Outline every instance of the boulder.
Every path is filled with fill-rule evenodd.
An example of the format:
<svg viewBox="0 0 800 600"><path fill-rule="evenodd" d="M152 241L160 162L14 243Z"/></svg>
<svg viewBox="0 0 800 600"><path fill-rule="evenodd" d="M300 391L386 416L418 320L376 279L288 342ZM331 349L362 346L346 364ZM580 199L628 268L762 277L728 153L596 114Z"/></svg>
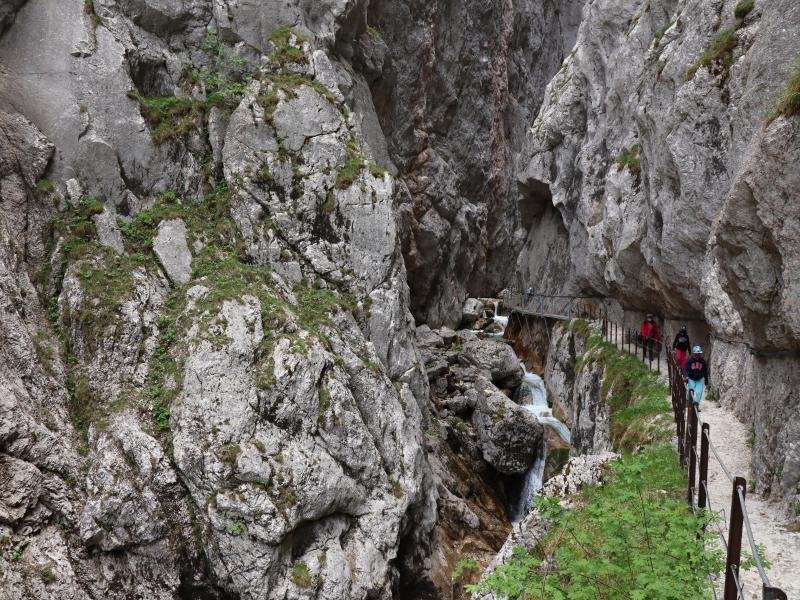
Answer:
<svg viewBox="0 0 800 600"><path fill-rule="evenodd" d="M423 349L439 348L444 346L444 340L438 333L432 330L426 325L422 325L416 328L415 336L418 346Z"/></svg>
<svg viewBox="0 0 800 600"><path fill-rule="evenodd" d="M191 268L192 256L187 243L186 224L180 219L172 219L160 222L157 235L153 241L153 250L171 282L176 285L186 284L191 279Z"/></svg>
<svg viewBox="0 0 800 600"><path fill-rule="evenodd" d="M124 251L123 239L115 218L113 214L105 207L103 212L92 217L95 225L100 243L104 246L111 248L116 254L121 255Z"/></svg>
<svg viewBox="0 0 800 600"><path fill-rule="evenodd" d="M494 468L503 474L512 475L522 474L529 468L541 446L543 427L538 421L534 414L513 402L487 380L480 378L476 384L477 399L472 418L472 422L478 436L478 442L484 459Z"/></svg>
<svg viewBox="0 0 800 600"><path fill-rule="evenodd" d="M519 360L514 352L507 344L495 340L483 339L465 342L460 360L462 364L474 366L491 372L491 381L500 388L515 388L521 384L523 373Z"/></svg>
<svg viewBox="0 0 800 600"><path fill-rule="evenodd" d="M468 298L465 302L462 308L462 318L461 320L462 326L466 326L470 325L482 317L484 309L484 304L475 298Z"/></svg>

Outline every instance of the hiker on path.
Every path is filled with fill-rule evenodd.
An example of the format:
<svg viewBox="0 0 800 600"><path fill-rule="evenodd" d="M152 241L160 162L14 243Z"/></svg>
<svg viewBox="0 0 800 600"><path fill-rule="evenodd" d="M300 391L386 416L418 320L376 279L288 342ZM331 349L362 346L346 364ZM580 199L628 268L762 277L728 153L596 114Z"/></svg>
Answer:
<svg viewBox="0 0 800 600"><path fill-rule="evenodd" d="M708 384L708 369L707 364L703 357L703 349L699 346L692 347L692 353L688 360L684 369L684 380L687 385L687 389L693 392L693 402L699 413L700 409L699 407L704 391L704 386Z"/></svg>
<svg viewBox="0 0 800 600"><path fill-rule="evenodd" d="M660 333L658 325L653 314L648 314L645 320L642 324L639 331L639 337L640 343L647 353L649 350L649 357L651 361L653 360L654 350L659 351L658 345L660 342Z"/></svg>
<svg viewBox="0 0 800 600"><path fill-rule="evenodd" d="M687 332L687 326L682 325L674 340L673 346L674 354L676 361L682 372L685 369L687 358L689 354L689 350L691 347L690 339Z"/></svg>

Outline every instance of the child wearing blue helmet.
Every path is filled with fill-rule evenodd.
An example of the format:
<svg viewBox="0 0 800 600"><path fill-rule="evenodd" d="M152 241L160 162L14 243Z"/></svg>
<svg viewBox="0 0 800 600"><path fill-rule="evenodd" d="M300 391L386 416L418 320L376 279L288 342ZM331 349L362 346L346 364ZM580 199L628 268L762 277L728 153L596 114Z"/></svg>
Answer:
<svg viewBox="0 0 800 600"><path fill-rule="evenodd" d="M703 349L699 346L693 346L691 355L686 362L684 370L684 380L687 385L687 389L693 392L694 397L693 402L699 411L699 406L704 390L704 386L708 384L708 368L706 362L703 357Z"/></svg>

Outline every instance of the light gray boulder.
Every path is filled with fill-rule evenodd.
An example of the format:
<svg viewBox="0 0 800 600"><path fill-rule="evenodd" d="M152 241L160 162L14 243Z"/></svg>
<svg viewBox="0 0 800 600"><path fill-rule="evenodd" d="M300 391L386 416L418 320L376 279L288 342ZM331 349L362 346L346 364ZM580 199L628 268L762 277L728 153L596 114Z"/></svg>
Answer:
<svg viewBox="0 0 800 600"><path fill-rule="evenodd" d="M544 427L539 423L534 414L526 410L512 401L486 379L480 378L475 383L477 398L472 418L472 422L478 435L479 445L484 459L499 472L509 475L524 473L530 466L540 450Z"/></svg>
<svg viewBox="0 0 800 600"><path fill-rule="evenodd" d="M112 249L116 254L121 255L124 251L124 245L122 235L116 221L114 214L109 211L107 207L104 207L103 212L92 217L95 224L99 240L101 244Z"/></svg>
<svg viewBox="0 0 800 600"><path fill-rule="evenodd" d="M159 225L157 235L153 240L153 250L167 275L174 285L182 285L187 283L191 278L192 255L188 246L186 224L180 219L163 220Z"/></svg>
<svg viewBox="0 0 800 600"><path fill-rule="evenodd" d="M468 326L475 322L482 317L484 309L484 305L480 300L473 298L468 298L464 303L461 313L461 326L463 327Z"/></svg>
<svg viewBox="0 0 800 600"><path fill-rule="evenodd" d="M515 388L521 384L523 373L519 360L511 347L500 341L488 339L478 339L464 343L460 360L463 364L473 366L490 372L492 382L500 388Z"/></svg>

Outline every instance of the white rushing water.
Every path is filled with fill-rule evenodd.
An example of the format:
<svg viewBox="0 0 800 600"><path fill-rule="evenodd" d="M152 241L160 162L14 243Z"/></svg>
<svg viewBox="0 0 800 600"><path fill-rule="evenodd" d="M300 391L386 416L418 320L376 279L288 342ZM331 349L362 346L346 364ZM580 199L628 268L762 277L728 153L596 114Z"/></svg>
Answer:
<svg viewBox="0 0 800 600"><path fill-rule="evenodd" d="M570 445L571 439L570 430L560 421L553 416L547 401L547 392L543 379L537 375L528 372L524 364L520 362L524 374L521 387L523 391L528 391L524 395L526 401L529 397L531 402L521 405L524 409L534 414L541 425L552 427L566 443ZM525 474L522 489L516 505L512 507L512 522L516 523L523 519L529 512L533 499L543 486L544 471L547 457L547 443L543 436L540 449L533 463ZM508 317L499 315L500 307L498 302L493 321L502 328L501 333L495 335L502 338L508 323Z"/></svg>

